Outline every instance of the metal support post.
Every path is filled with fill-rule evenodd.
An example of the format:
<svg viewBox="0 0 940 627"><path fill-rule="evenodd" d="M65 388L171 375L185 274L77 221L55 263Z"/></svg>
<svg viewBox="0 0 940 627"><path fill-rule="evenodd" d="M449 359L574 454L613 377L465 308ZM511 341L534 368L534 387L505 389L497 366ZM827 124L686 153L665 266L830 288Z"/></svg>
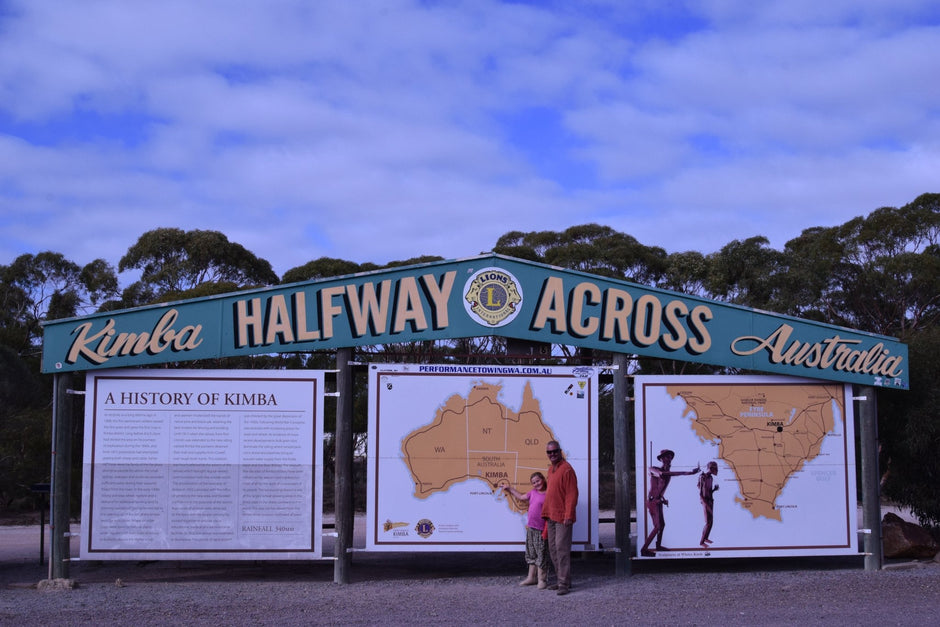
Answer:
<svg viewBox="0 0 940 627"><path fill-rule="evenodd" d="M72 418L72 400L68 393L71 382L71 375L67 373L54 375L53 421L52 446L52 484L50 494L50 546L49 579L67 579L69 575L70 529L69 525L70 507L71 432Z"/></svg>
<svg viewBox="0 0 940 627"><path fill-rule="evenodd" d="M627 402L627 355L622 353L614 353L614 391L613 414L614 425L615 533L617 550L616 559L616 575L627 576L631 575L630 559L631 555L630 534L631 525L629 479L629 464L628 419Z"/></svg>
<svg viewBox="0 0 940 627"><path fill-rule="evenodd" d="M353 475L353 458L354 448L352 423L353 419L353 370L351 364L353 352L351 348L339 348L336 355L337 379L337 393L335 439L335 480L334 511L336 532L334 572L334 583L349 584L354 528Z"/></svg>
<svg viewBox="0 0 940 627"><path fill-rule="evenodd" d="M864 562L865 570L872 571L880 570L883 565L883 554L881 520L879 457L878 450L877 405L875 388L870 386L858 386L856 393L860 429L861 469L863 511L863 524L869 531L864 537Z"/></svg>

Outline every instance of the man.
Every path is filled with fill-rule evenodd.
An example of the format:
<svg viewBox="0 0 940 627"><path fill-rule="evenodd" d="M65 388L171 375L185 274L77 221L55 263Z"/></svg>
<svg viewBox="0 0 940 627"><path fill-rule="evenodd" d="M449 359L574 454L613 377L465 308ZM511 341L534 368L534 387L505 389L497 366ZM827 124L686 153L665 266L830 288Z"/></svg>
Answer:
<svg viewBox="0 0 940 627"><path fill-rule="evenodd" d="M714 484L713 477L716 476L718 471L717 462L711 460L707 465L707 470L699 476L698 485L700 500L703 506L705 518L705 524L701 538L700 545L704 548L708 548L712 542L709 537L713 524L713 516L714 498L713 493L719 489L719 486Z"/></svg>
<svg viewBox="0 0 940 627"><path fill-rule="evenodd" d="M570 587L570 559L572 539L572 529L576 519L576 508L579 496L576 473L570 464L564 459L560 445L556 440L547 442L546 451L551 463L547 475L547 489L541 516L547 521L547 531L550 555L557 577L557 584L548 588L557 590L558 595L568 594Z"/></svg>
<svg viewBox="0 0 940 627"><path fill-rule="evenodd" d="M656 553L648 548L654 538L656 539L656 551L669 550L662 545L663 532L665 527L664 506L669 504L665 497L665 492L672 477L680 475L696 475L701 469L699 465L692 471L682 472L670 470L675 454L672 450L663 449L656 458L662 463L662 467L650 466L650 490L646 504L653 526L641 550L641 555L647 557L654 557Z"/></svg>

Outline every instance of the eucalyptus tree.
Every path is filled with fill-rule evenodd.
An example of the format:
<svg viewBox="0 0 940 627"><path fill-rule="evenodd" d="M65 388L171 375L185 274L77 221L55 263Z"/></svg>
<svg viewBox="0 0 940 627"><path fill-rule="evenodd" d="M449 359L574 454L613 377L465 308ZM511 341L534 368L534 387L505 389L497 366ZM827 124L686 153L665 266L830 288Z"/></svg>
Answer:
<svg viewBox="0 0 940 627"><path fill-rule="evenodd" d="M940 459L937 455L940 441L940 361L936 357L940 350L940 325L934 324L919 330L909 341L910 391L879 390L878 399L879 421L880 466L882 473L882 490L885 497L902 507L909 507L921 524L931 528L940 539L940 492L937 488L940 483Z"/></svg>
<svg viewBox="0 0 940 627"><path fill-rule="evenodd" d="M63 318L90 312L97 304L117 294L118 288L117 276L112 266L102 259L95 260L82 267L58 253L48 251L35 254L22 254L8 266L0 266L0 317L4 322L0 340L20 353L34 352L41 341L41 321Z"/></svg>
<svg viewBox="0 0 940 627"><path fill-rule="evenodd" d="M702 253L695 251L686 251L669 254L666 258L663 275L659 287L686 294L704 297L711 297L708 290L710 271L710 259Z"/></svg>
<svg viewBox="0 0 940 627"><path fill-rule="evenodd" d="M653 286L661 281L665 275L667 254L663 248L645 246L633 237L616 231L610 227L593 224L585 224L571 227L561 232L543 231L524 232L512 231L501 236L497 241L494 252L524 259L623 280L628 280Z"/></svg>
<svg viewBox="0 0 940 627"><path fill-rule="evenodd" d="M879 433L884 496L900 505L910 507L921 523L940 531L940 499L935 488L940 478L940 459L934 453L940 445L940 392L937 354L940 348L940 221L940 194L924 194L902 208L882 207L865 216L856 217L839 226L808 229L785 246L786 271L782 292L788 313L887 335L897 335L908 344L911 389L902 391L879 389Z"/></svg>
<svg viewBox="0 0 940 627"><path fill-rule="evenodd" d="M492 252L527 260L545 263L545 252L557 244L560 237L558 233L549 231L535 231L531 232L515 231L510 231L498 238Z"/></svg>
<svg viewBox="0 0 940 627"><path fill-rule="evenodd" d="M763 236L755 236L744 240L734 240L723 247L719 252L709 255L709 268L708 291L716 298L732 303L760 309L777 310L778 280L783 268L783 255L769 246L769 240Z"/></svg>
<svg viewBox="0 0 940 627"><path fill-rule="evenodd" d="M785 270L779 277L778 303L780 312L799 317L844 326L849 322L843 307L845 282L853 271L852 266L845 259L845 244L838 227L812 227L804 230L801 235L787 242L783 252Z"/></svg>
<svg viewBox="0 0 940 627"><path fill-rule="evenodd" d="M940 194L924 194L901 208L883 207L864 217L856 218L839 227L839 237L843 244L842 258L848 270L843 278L841 308L848 324L860 329L891 335L905 336L925 326L937 323L940 318L940 201Z"/></svg>
<svg viewBox="0 0 940 627"><path fill-rule="evenodd" d="M280 282L284 284L342 276L378 269L375 264L367 263L362 264L342 259L327 257L322 257L290 269L283 274Z"/></svg>
<svg viewBox="0 0 940 627"><path fill-rule="evenodd" d="M0 346L12 347L18 352L24 350L31 345L31 337L36 327L35 323L29 324L35 317L27 315L31 310L29 297L26 291L9 278L10 270L8 266L0 266Z"/></svg>
<svg viewBox="0 0 940 627"><path fill-rule="evenodd" d="M132 306L169 298L182 298L189 295L189 291L206 284L216 284L226 290L277 284L278 279L269 262L256 256L238 243L230 242L225 235L217 231L198 230L186 231L176 228L159 228L144 233L119 261L118 271L140 270L140 279L124 291L123 306Z"/></svg>
<svg viewBox="0 0 940 627"><path fill-rule="evenodd" d="M101 301L117 294L117 278L112 266L99 258L83 267L56 252L19 255L9 266L0 266L0 509L30 499L29 485L49 476L49 455L51 378L39 375L39 357L42 339L41 323L46 320L73 316L90 311ZM78 472L80 457L73 471Z"/></svg>

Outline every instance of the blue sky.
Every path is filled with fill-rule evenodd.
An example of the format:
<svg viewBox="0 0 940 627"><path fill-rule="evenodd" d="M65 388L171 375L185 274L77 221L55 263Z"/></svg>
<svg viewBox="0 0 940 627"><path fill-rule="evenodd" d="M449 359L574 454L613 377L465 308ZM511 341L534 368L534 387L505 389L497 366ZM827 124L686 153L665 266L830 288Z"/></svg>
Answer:
<svg viewBox="0 0 940 627"><path fill-rule="evenodd" d="M778 249L808 227L836 225L884 206L902 206L922 193L940 191L940 8L934 0L700 0L588 0L581 2L220 0L0 0L0 265L23 253L60 252L80 265L101 257L115 265L142 233L160 227L218 230L271 263L278 274L322 256L377 263L423 255L457 258L487 252L506 231L560 230L593 221L668 250L713 252L732 240L764 235Z"/></svg>

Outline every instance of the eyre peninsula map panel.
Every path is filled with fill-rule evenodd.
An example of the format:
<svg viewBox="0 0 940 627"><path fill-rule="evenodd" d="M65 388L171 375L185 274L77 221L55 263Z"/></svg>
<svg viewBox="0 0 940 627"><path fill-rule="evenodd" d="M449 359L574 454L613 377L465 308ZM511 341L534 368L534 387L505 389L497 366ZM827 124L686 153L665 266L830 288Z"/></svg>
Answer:
<svg viewBox="0 0 940 627"><path fill-rule="evenodd" d="M653 475L663 450L673 451L663 516L667 521L661 544L670 549L639 557L649 558L848 554L857 551L857 507L855 491L854 420L848 387L843 384L782 377L742 376L699 376L661 377L637 377L637 493L638 535L644 538L654 529L647 501ZM706 505L698 489L711 461L716 472L710 481L716 487L711 504L712 529L705 531Z"/></svg>
<svg viewBox="0 0 940 627"><path fill-rule="evenodd" d="M689 418L691 427L701 440L717 445L717 457L727 463L737 484L739 494L734 501L755 517L761 516L779 521L783 518L776 502L792 476L818 457L827 435L834 432L836 414L844 416L843 386L839 384L825 385L795 385L780 384L751 386L677 385L665 387L671 398L682 398L687 408L682 416Z"/></svg>

